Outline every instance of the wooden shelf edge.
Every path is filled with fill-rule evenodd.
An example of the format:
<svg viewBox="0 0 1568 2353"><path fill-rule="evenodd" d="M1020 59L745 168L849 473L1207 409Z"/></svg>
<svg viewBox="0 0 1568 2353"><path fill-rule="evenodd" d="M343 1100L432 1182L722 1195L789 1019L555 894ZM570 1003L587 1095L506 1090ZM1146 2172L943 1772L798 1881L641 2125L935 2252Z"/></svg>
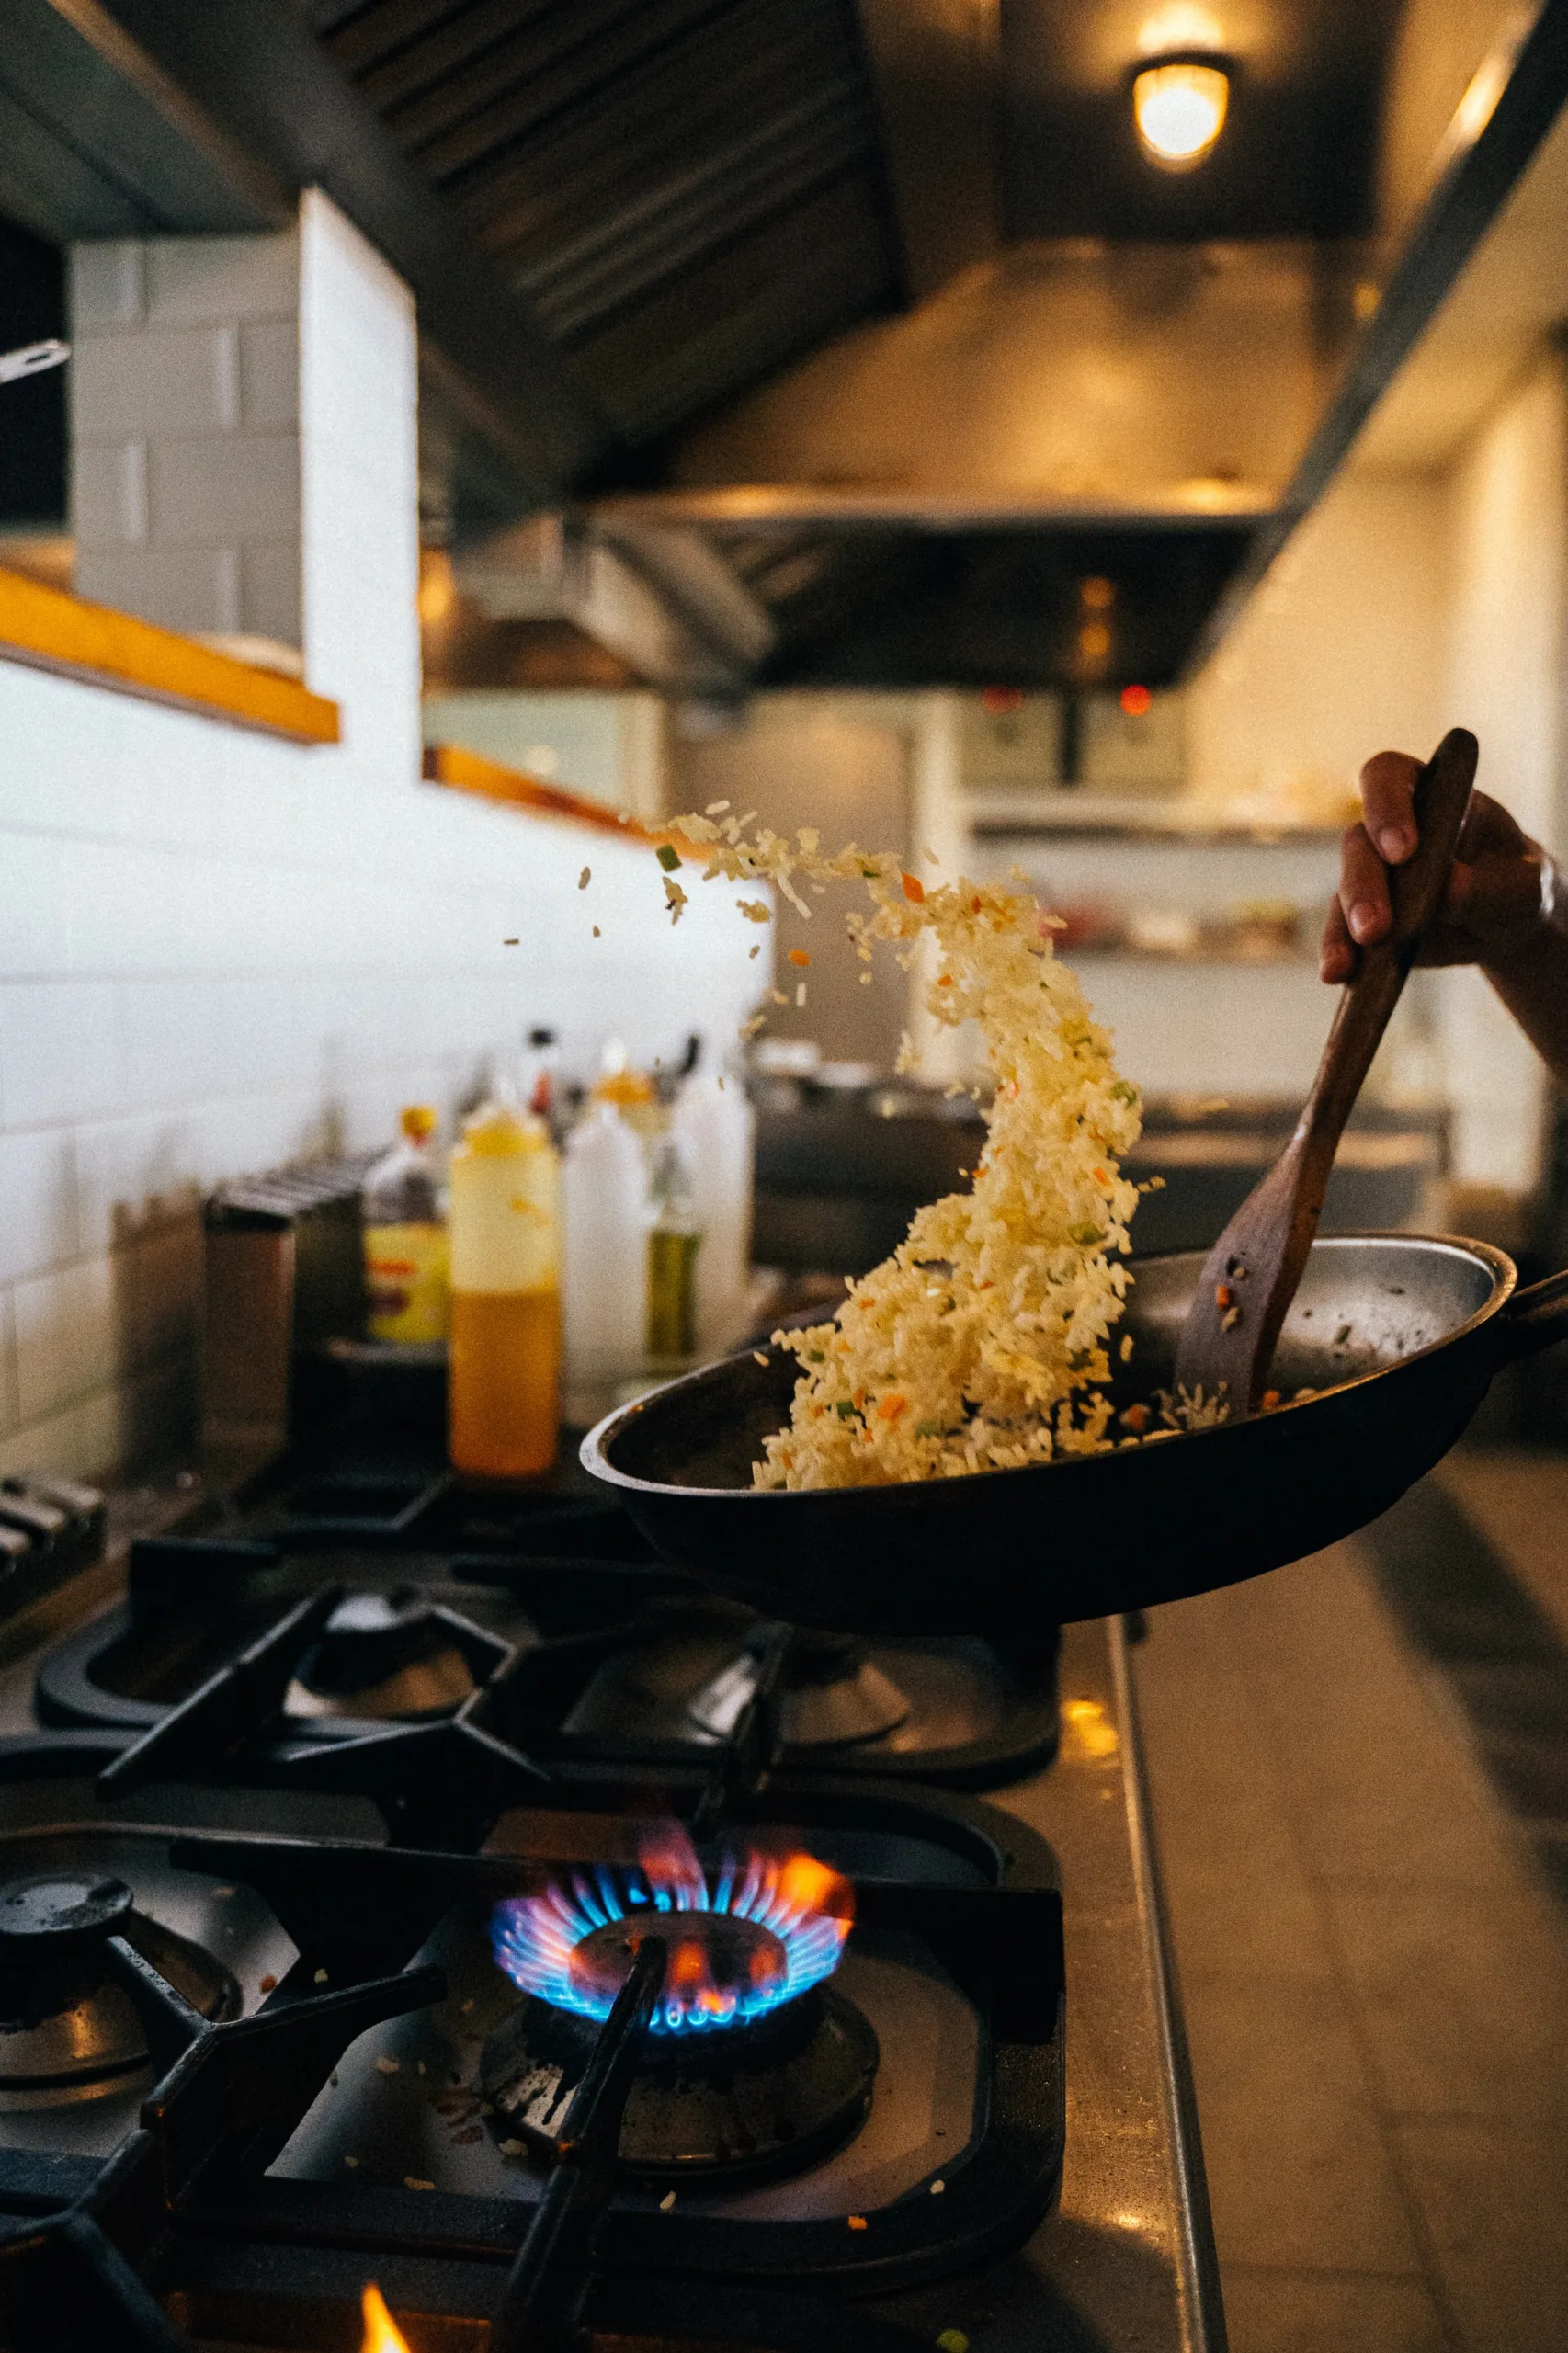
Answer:
<svg viewBox="0 0 1568 2353"><path fill-rule="evenodd" d="M642 843L652 838L639 821L622 815L588 798L455 745L426 745L423 756L423 774L426 780L491 800L557 816L590 829Z"/></svg>
<svg viewBox="0 0 1568 2353"><path fill-rule="evenodd" d="M338 705L289 678L238 661L140 619L91 603L17 573L0 569L0 658L309 745L337 743L342 735Z"/></svg>

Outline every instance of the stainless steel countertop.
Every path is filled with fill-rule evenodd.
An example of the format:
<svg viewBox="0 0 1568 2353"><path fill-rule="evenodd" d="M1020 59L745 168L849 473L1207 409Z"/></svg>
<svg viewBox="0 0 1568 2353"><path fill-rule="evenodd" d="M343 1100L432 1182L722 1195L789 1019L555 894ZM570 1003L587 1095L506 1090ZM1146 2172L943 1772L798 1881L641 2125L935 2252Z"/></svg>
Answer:
<svg viewBox="0 0 1568 2353"><path fill-rule="evenodd" d="M1061 1755L1053 1767L1010 1790L988 1792L987 1802L1017 1814L1051 1843L1062 1867L1066 1975L1066 2147L1060 2204L1017 2256L989 2273L980 2294L966 2281L960 2297L938 2285L878 2306L934 2336L960 2324L972 2353L1225 2353L1226 2338L1195 2111L1150 1830L1132 1667L1119 1619L1072 1625L1062 1630Z"/></svg>

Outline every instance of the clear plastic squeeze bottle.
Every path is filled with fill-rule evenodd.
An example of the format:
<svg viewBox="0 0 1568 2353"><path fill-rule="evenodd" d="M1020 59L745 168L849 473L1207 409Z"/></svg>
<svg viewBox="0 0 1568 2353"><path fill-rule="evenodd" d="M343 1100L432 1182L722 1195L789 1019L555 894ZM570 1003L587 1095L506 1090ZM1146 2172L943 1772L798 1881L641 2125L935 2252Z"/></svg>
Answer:
<svg viewBox="0 0 1568 2353"><path fill-rule="evenodd" d="M566 1141L563 1164L565 1341L568 1416L592 1422L610 1407L619 1383L639 1370L644 1350L647 1245L644 1227L646 1175L642 1146L613 1103L595 1102Z"/></svg>
<svg viewBox="0 0 1568 2353"><path fill-rule="evenodd" d="M470 1475L500 1478L535 1475L551 1466L557 1450L561 1343L559 1164L545 1121L520 1108L509 1088L499 1090L468 1120L449 1167L450 1334L449 1452L454 1468Z"/></svg>

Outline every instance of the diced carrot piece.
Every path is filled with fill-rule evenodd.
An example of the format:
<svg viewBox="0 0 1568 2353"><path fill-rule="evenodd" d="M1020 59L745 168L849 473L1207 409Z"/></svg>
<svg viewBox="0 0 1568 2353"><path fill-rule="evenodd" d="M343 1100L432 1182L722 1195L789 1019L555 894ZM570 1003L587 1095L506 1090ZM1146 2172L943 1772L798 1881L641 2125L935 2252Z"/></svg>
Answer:
<svg viewBox="0 0 1568 2353"><path fill-rule="evenodd" d="M924 886L917 877L904 871L900 874L904 897L913 904L922 904L926 896Z"/></svg>

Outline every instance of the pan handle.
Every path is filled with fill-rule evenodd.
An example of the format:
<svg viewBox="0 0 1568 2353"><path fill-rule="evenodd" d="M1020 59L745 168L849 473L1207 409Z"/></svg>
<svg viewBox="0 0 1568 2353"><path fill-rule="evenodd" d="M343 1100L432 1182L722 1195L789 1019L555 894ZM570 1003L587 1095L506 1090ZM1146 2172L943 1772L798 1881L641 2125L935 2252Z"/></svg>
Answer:
<svg viewBox="0 0 1568 2353"><path fill-rule="evenodd" d="M1505 1352L1511 1359L1530 1356L1568 1336L1568 1270L1562 1270L1518 1292L1509 1301L1500 1319L1505 1328Z"/></svg>

